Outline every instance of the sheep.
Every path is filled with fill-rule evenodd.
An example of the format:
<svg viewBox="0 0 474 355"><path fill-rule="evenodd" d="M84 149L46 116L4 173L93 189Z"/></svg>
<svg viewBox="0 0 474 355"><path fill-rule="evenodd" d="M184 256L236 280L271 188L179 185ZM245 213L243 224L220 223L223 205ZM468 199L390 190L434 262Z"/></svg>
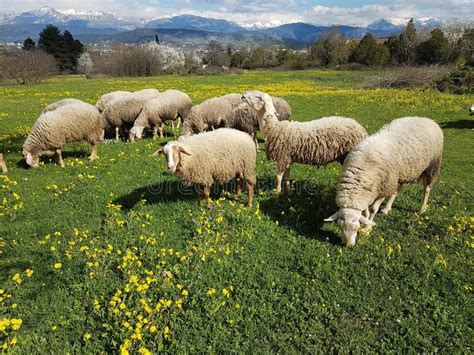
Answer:
<svg viewBox="0 0 474 355"><path fill-rule="evenodd" d="M256 152L253 140L248 134L237 130L226 128L222 128L214 131L206 132L184 138L180 141L172 141L155 152L153 156L165 154L168 162L168 169L188 185L195 184L198 192L198 200L200 204L201 196L198 186L204 186L204 195L207 202L207 208L210 208L209 194L212 184L216 182L227 182L236 177L236 194L241 195L241 178L246 181L248 192L248 208L252 206L253 202L254 188L256 181Z"/></svg>
<svg viewBox="0 0 474 355"><path fill-rule="evenodd" d="M147 89L139 91L126 95L121 95L109 101L102 112L103 118L105 120L107 128L115 127L115 132L116 140L119 141L119 132L121 127L126 124L133 125L133 124L146 102L159 96L159 91L155 89Z"/></svg>
<svg viewBox="0 0 474 355"><path fill-rule="evenodd" d="M95 105L99 110L99 112L102 112L108 104L111 101L116 98L121 96L125 96L131 94L131 92L127 91L115 91L102 95Z"/></svg>
<svg viewBox="0 0 474 355"><path fill-rule="evenodd" d="M0 164L1 172L4 174L6 174L8 171L6 163L6 159L5 161L3 154L0 153Z"/></svg>
<svg viewBox="0 0 474 355"><path fill-rule="evenodd" d="M286 179L286 191L290 190L289 176L291 163L299 163L316 165L318 167L336 161L342 162L351 149L363 140L367 135L366 130L353 119L342 117L326 117L307 122L278 121L275 108L269 95L260 91L248 91L243 94L242 100L257 112L260 129L265 137L265 147L267 158L275 162L277 167L276 188L277 193L281 193L282 178Z"/></svg>
<svg viewBox="0 0 474 355"><path fill-rule="evenodd" d="M241 100L241 95L233 93L222 96L211 98L191 108L187 118L183 122L183 128L181 134L184 137L194 134L206 131L206 130L218 128L224 126L224 119L234 108L240 104Z"/></svg>
<svg viewBox="0 0 474 355"><path fill-rule="evenodd" d="M44 108L43 113L50 112L48 111L53 111L57 108L61 106L66 105L72 103L78 103L83 101L77 99L71 98L67 98L69 99L63 99L54 103L50 104Z"/></svg>
<svg viewBox="0 0 474 355"><path fill-rule="evenodd" d="M470 116L474 115L474 105L471 105L470 109L469 107L469 114Z"/></svg>
<svg viewBox="0 0 474 355"><path fill-rule="evenodd" d="M361 222L368 227L375 226L374 217L385 198L389 196L389 200L382 212L386 214L389 212L402 184L423 179L424 187L424 194L421 207L421 213L427 209L427 203L433 183L439 175L443 150L443 133L439 126L431 119L420 117L407 117L397 119L386 125L375 134L367 138L350 152L343 165L343 171L336 189L336 203L339 209L336 213L329 217L325 221L337 221L343 235L344 242L351 247L355 244L357 233ZM363 216L361 211L367 210L370 205L371 214Z"/></svg>
<svg viewBox="0 0 474 355"><path fill-rule="evenodd" d="M159 98L152 99L146 102L142 109L129 133L130 140L133 141L142 137L142 133L145 128L153 127L155 137L158 129L160 132L160 138L163 138L163 129L165 121L171 120L172 122L178 118L186 118L192 106L192 101L188 95L178 90L168 90L160 94Z"/></svg>
<svg viewBox="0 0 474 355"><path fill-rule="evenodd" d="M237 129L246 132L252 136L258 148L258 142L256 136L258 128L258 119L257 114L246 102L242 102L237 106L224 118L225 123L225 127ZM291 107L284 99L277 97L271 97L277 113L277 118L281 121L288 120L291 115Z"/></svg>
<svg viewBox="0 0 474 355"><path fill-rule="evenodd" d="M92 146L92 152L90 158L93 161L97 156L97 144L101 136L104 124L97 108L90 104L83 102L74 102L57 107L54 111L49 111L41 114L34 125L31 132L27 137L23 146L23 154L28 165L32 167L39 167L39 157L44 154L56 153L60 166L64 168L64 164L61 153L61 149L65 143L87 140Z"/></svg>

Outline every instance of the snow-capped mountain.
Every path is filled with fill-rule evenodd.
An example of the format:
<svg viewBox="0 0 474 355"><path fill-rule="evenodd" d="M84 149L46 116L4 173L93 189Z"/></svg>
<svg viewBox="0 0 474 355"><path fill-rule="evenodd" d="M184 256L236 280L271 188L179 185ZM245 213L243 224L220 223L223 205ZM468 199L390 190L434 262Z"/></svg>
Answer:
<svg viewBox="0 0 474 355"><path fill-rule="evenodd" d="M366 28L370 30L387 31L392 31L403 30L410 19L411 18L391 18L385 19L381 18L371 23ZM415 28L432 28L439 27L443 24L442 20L437 18L425 17L415 18L414 20Z"/></svg>
<svg viewBox="0 0 474 355"><path fill-rule="evenodd" d="M360 38L369 32L379 38L386 38L392 34L399 34L404 28L409 18L396 18L380 19L365 27L358 27L339 25L330 26L302 23L284 23L271 20L253 23L246 22L238 23L226 20L189 15L180 15L172 17L151 20L122 17L103 11L96 11L68 9L59 10L46 6L39 9L9 14L0 14L0 42L22 42L27 36L37 40L39 32L47 25L52 24L57 26L62 30L68 30L75 36L82 39L87 43L99 43L110 40L127 43L134 43L147 40L148 36L154 38L157 32L166 33L170 38L178 36L178 32L181 31L180 38L184 36L200 38L203 40L209 36L222 37L228 42L235 40L253 40L259 43L269 43L282 42L287 44L304 46L311 43L325 33L336 27L348 38ZM434 18L416 18L415 23L416 28L437 27L441 26L441 20Z"/></svg>
<svg viewBox="0 0 474 355"><path fill-rule="evenodd" d="M50 7L46 6L39 9L33 10L23 11L16 14L10 14L0 15L0 25L17 25L22 24L26 25L41 24L65 24L80 21L84 25L91 28L115 28L123 30L131 30L139 27L143 27L147 21L142 19L135 19L118 17L113 14L102 11L84 11L71 9L63 10L57 10Z"/></svg>

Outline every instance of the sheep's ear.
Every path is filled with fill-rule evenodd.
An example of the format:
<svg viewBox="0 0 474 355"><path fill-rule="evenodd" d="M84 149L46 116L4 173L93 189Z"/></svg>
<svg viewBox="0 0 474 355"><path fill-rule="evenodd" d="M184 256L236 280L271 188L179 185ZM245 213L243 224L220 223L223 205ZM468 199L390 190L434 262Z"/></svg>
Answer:
<svg viewBox="0 0 474 355"><path fill-rule="evenodd" d="M364 216L361 216L360 218L360 222L366 225L367 226L376 226L376 223L370 220Z"/></svg>
<svg viewBox="0 0 474 355"><path fill-rule="evenodd" d="M329 217L323 220L326 222L332 222L337 220L339 216L339 211L338 211Z"/></svg>
<svg viewBox="0 0 474 355"><path fill-rule="evenodd" d="M187 149L182 146L179 146L179 151L184 154L189 155L189 156L192 155Z"/></svg>
<svg viewBox="0 0 474 355"><path fill-rule="evenodd" d="M164 153L164 147L161 148L152 154L153 158L154 157L160 156L159 155Z"/></svg>

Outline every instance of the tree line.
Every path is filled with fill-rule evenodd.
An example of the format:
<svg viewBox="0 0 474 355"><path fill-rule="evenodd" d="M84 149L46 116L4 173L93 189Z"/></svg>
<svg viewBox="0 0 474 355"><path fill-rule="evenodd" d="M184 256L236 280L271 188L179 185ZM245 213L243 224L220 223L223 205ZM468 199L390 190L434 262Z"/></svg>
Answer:
<svg viewBox="0 0 474 355"><path fill-rule="evenodd" d="M324 67L333 67L345 65L358 65L372 67L407 65L425 65L453 63L460 59L465 60L469 65L473 65L474 32L472 28L462 32L458 39L450 42L441 29L434 29L427 35L419 36L415 27L412 18L400 35L392 35L382 43L370 33L366 34L360 41L348 39L336 29L320 37L305 51L294 51L281 47L277 49L270 46L258 46L253 48L233 51L231 47L226 50L220 47L218 43L210 43L204 60L207 64L217 66L226 66L247 69L282 67L293 69L298 69Z"/></svg>

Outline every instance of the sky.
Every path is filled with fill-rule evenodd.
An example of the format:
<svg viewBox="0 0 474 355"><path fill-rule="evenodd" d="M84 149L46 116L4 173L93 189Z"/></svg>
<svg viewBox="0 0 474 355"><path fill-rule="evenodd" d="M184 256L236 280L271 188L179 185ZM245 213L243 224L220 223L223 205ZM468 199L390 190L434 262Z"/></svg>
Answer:
<svg viewBox="0 0 474 355"><path fill-rule="evenodd" d="M276 25L294 22L305 22L324 25L331 24L343 24L364 26L373 21L382 18L437 17L445 20L461 17L474 18L474 0L381 0L377 1L363 0L333 1L325 0L321 1L305 0L253 0L249 1L235 0L208 0L204 1L186 0L46 0L0 0L0 12L10 13L25 10L37 9L43 6L48 6L62 10L70 9L83 10L101 10L125 17L135 17L151 19L166 17L182 14L190 14L229 20L244 24L251 24L261 22L266 24L271 23Z"/></svg>

